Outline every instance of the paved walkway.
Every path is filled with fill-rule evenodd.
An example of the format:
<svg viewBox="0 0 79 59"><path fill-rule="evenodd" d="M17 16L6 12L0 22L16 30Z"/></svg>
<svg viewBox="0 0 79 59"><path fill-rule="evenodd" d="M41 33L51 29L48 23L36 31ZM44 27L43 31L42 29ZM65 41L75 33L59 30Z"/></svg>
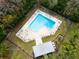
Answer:
<svg viewBox="0 0 79 59"><path fill-rule="evenodd" d="M41 37L37 35L35 41L37 46L38 45L43 44L42 39Z"/></svg>

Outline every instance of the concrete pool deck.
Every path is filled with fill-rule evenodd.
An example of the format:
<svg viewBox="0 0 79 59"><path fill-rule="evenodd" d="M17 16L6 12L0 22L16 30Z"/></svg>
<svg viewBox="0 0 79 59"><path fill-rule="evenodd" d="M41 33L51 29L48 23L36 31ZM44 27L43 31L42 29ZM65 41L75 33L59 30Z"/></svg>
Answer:
<svg viewBox="0 0 79 59"><path fill-rule="evenodd" d="M16 36L23 40L24 42L28 42L32 40L36 40L36 43L37 41L36 37L37 38L42 37L40 38L52 35L54 35L58 28L62 22L63 21L61 21L50 15L38 9L36 11L25 24L16 34ZM56 23L52 29L50 30L46 27L44 27L40 29L38 30L40 31L34 31L28 28L29 24L35 19L38 14L41 14L46 17L52 20ZM43 43L42 42L40 39L38 42L39 42ZM39 45L38 44L38 43L35 44ZM38 35L38 36L37 37L37 35Z"/></svg>

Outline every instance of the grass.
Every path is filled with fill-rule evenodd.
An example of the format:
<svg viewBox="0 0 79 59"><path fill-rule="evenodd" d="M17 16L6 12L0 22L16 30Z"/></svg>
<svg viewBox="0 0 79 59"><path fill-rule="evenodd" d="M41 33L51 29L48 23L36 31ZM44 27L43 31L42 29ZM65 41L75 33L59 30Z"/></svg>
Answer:
<svg viewBox="0 0 79 59"><path fill-rule="evenodd" d="M12 59L33 59L27 55L20 50L16 50L13 54L11 58Z"/></svg>

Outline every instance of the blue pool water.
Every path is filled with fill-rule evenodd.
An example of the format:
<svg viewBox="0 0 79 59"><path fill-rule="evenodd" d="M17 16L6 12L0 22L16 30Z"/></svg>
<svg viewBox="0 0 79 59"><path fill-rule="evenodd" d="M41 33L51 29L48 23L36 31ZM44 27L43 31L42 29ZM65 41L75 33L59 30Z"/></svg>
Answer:
<svg viewBox="0 0 79 59"><path fill-rule="evenodd" d="M31 23L28 27L29 28L32 30L37 31L43 27L45 27L45 26L49 29L53 28L53 27L55 24L55 22L50 19L49 19L46 17L40 14L39 13L36 17Z"/></svg>

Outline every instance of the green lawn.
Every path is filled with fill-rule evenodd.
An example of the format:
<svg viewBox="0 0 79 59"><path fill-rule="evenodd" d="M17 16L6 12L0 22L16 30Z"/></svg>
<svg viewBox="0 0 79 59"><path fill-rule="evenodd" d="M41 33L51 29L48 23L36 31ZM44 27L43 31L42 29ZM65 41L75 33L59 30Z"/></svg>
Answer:
<svg viewBox="0 0 79 59"><path fill-rule="evenodd" d="M11 58L12 59L33 59L31 57L27 55L23 52L20 50L15 50Z"/></svg>

